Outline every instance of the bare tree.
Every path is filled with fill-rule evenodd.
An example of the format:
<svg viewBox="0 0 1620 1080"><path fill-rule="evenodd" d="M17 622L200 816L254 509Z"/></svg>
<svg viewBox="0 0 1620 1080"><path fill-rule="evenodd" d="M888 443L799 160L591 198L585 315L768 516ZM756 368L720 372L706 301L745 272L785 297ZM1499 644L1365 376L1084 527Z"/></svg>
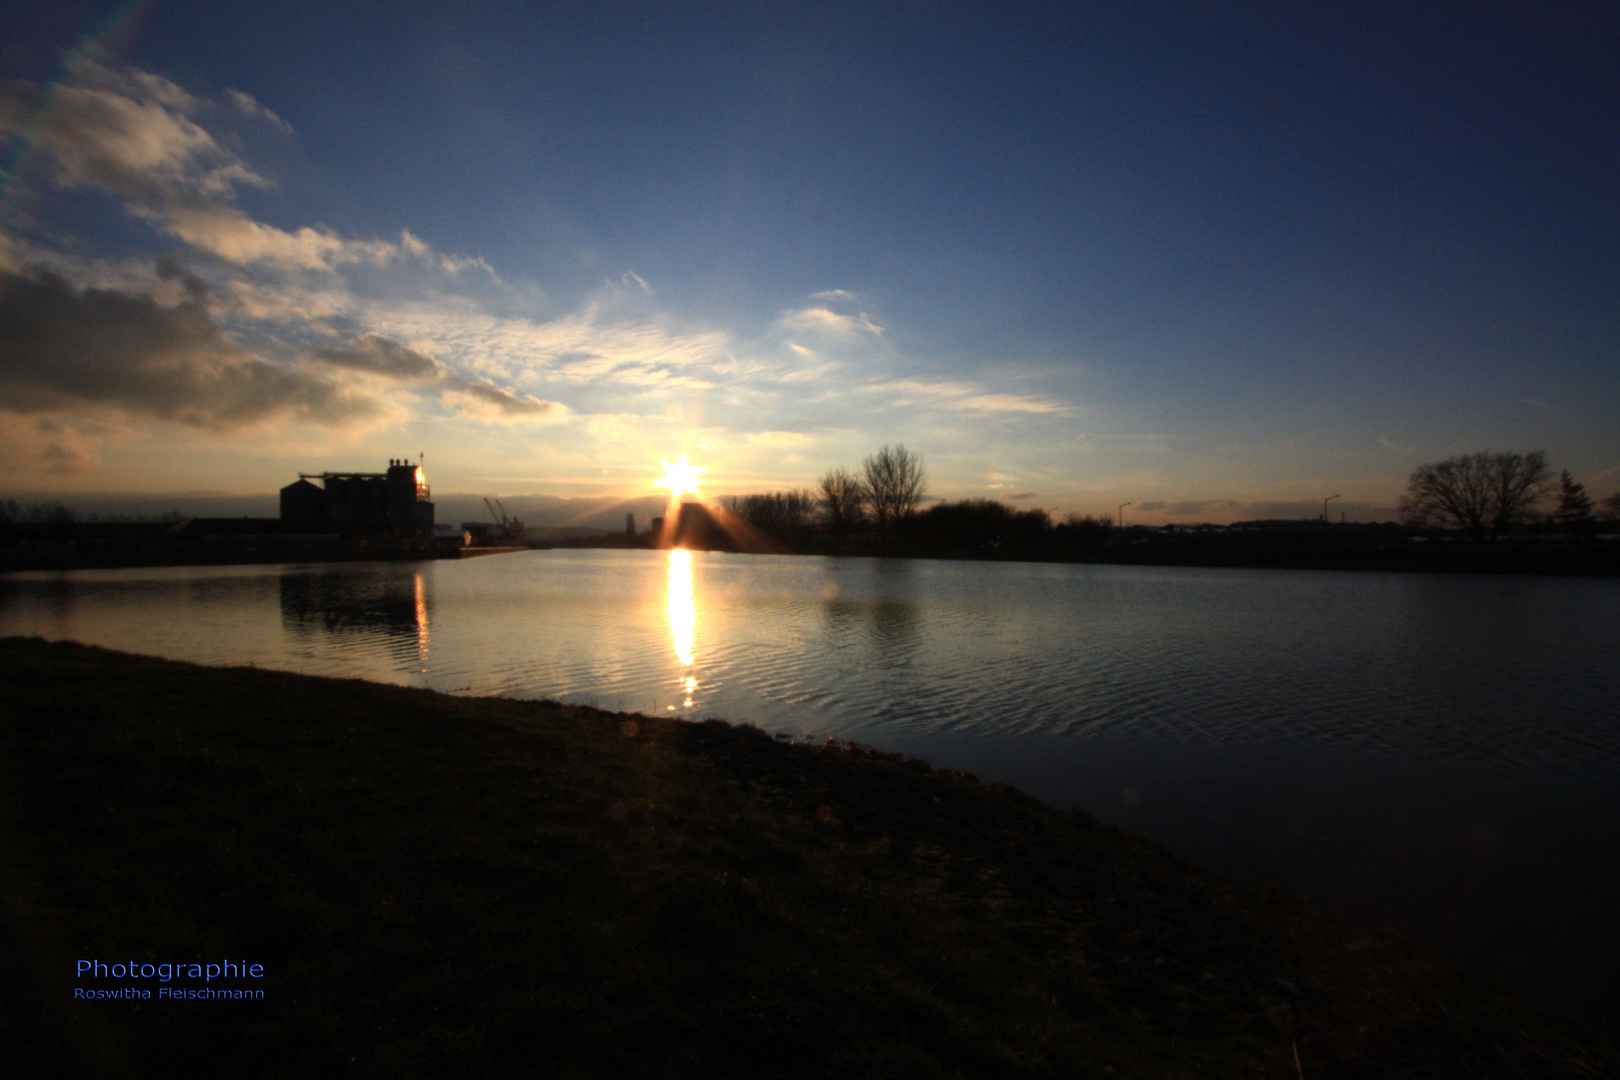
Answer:
<svg viewBox="0 0 1620 1080"><path fill-rule="evenodd" d="M887 445L863 462L863 480L869 506L877 520L880 537L889 538L900 520L917 508L925 494L926 477L921 458L897 443L893 448Z"/></svg>
<svg viewBox="0 0 1620 1080"><path fill-rule="evenodd" d="M845 540L849 532L859 527L864 517L864 511L867 495L861 480L845 466L839 466L826 472L819 481L821 501L826 511L828 525L837 541L841 543Z"/></svg>
<svg viewBox="0 0 1620 1080"><path fill-rule="evenodd" d="M1404 520L1413 525L1459 529L1474 539L1498 535L1513 523L1527 519L1536 504L1550 494L1556 483L1547 464L1544 450L1527 453L1483 451L1421 466L1410 475L1406 491L1399 503Z"/></svg>

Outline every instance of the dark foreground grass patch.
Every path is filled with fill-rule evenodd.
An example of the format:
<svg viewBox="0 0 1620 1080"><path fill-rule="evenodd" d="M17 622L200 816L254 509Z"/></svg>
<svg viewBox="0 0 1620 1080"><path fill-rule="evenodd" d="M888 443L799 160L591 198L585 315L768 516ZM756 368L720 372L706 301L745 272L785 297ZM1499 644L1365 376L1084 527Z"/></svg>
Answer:
<svg viewBox="0 0 1620 1080"><path fill-rule="evenodd" d="M19 1075L446 1076L647 1077L1602 1076L1615 1055L1605 1038L1467 981L1396 941L1366 937L1281 895L1244 891L1179 863L1157 846L997 786L855 745L792 746L746 727L615 715L542 703L463 699L374 684L171 663L66 644L8 640L0 648L7 702L0 728L0 859L4 859L0 1042ZM262 979L81 976L78 962L205 965L225 958L264 967ZM165 1000L163 988L262 989L262 999ZM148 990L151 998L75 999L89 988Z"/></svg>

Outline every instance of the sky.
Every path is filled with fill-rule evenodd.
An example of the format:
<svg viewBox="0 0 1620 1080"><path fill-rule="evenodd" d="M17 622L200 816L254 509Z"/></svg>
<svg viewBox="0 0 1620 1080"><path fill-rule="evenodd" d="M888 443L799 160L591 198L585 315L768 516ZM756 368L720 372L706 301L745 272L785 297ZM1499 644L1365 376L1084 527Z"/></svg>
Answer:
<svg viewBox="0 0 1620 1080"><path fill-rule="evenodd" d="M645 498L680 454L702 468L705 496L813 486L824 472L898 442L922 457L932 498L997 498L1016 506L1161 523L1318 515L1385 521L1417 465L1480 449L1541 450L1599 497L1620 485L1620 6L1576 3L626 3L96 3L67 0L0 14L0 497L93 504L112 495L186 510L185 498L271 495L302 472L371 471L420 454L434 492L605 501Z"/></svg>

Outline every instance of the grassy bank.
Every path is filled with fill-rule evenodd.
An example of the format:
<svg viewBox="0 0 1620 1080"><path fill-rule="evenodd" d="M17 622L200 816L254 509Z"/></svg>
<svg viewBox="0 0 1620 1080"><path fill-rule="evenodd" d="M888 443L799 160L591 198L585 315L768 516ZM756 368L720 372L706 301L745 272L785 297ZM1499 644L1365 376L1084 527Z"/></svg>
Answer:
<svg viewBox="0 0 1620 1080"><path fill-rule="evenodd" d="M1179 863L1156 845L1035 802L1017 791L859 747L791 745L752 730L240 669L205 669L67 644L0 642L0 674L8 693L0 729L1 1045L25 1075L155 1075L217 1069L221 1075L774 1077L1373 1076L1605 1076L1617 1057L1609 1041L1436 965L1398 941L1369 938L1278 894L1245 891ZM74 1001L77 960L262 963L263 1001ZM156 979L101 980L101 984L159 988Z"/></svg>

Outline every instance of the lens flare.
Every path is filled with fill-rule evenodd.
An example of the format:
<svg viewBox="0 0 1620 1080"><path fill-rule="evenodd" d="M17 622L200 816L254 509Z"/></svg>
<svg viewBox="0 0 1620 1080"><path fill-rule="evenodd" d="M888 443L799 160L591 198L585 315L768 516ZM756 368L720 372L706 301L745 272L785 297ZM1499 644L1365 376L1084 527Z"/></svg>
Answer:
<svg viewBox="0 0 1620 1080"><path fill-rule="evenodd" d="M703 467L695 467L688 464L687 456L683 454L676 464L661 462L666 474L655 485L670 488L670 498L672 502L677 501L682 493L689 491L695 494L698 492L698 476L708 470Z"/></svg>

